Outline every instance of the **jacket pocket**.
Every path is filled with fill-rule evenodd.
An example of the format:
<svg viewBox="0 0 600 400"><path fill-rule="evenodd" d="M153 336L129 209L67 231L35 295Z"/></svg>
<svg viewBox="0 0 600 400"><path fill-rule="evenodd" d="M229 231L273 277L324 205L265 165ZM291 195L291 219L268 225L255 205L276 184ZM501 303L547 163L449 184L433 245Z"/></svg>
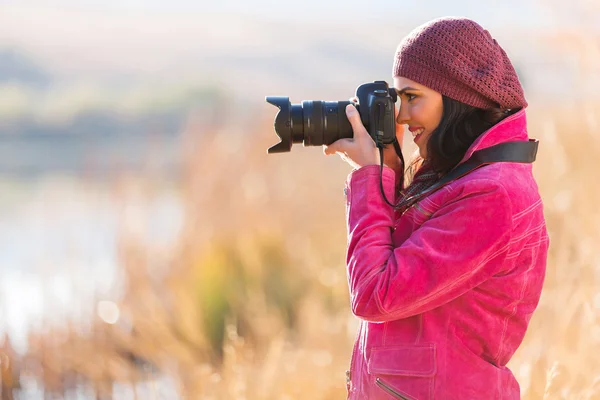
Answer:
<svg viewBox="0 0 600 400"><path fill-rule="evenodd" d="M373 391L372 398L377 399L428 400L433 399L433 395L436 371L436 353L435 344L422 344L420 345L390 346L372 348L368 363L369 380L373 383Z"/></svg>

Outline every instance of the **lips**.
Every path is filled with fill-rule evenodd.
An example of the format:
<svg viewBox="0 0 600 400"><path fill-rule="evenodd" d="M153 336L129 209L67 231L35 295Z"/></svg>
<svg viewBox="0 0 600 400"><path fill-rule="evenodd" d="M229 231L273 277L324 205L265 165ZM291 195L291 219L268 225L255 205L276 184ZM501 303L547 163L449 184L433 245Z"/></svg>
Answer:
<svg viewBox="0 0 600 400"><path fill-rule="evenodd" d="M409 127L409 132L410 130L414 138L415 138L424 132L424 128L422 127Z"/></svg>

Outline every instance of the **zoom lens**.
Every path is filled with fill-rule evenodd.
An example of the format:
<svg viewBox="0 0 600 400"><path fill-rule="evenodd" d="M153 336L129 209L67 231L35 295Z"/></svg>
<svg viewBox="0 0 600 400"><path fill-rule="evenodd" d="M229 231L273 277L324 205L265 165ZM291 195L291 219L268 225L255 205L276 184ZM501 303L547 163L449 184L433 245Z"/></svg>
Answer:
<svg viewBox="0 0 600 400"><path fill-rule="evenodd" d="M274 120L274 129L282 141L268 149L268 153L289 152L293 143L301 143L305 146L315 146L328 145L342 138L353 138L353 132L349 121L346 116L345 109L350 101L304 101L300 104L291 104L288 97L266 97L267 102L276 106L280 109Z"/></svg>

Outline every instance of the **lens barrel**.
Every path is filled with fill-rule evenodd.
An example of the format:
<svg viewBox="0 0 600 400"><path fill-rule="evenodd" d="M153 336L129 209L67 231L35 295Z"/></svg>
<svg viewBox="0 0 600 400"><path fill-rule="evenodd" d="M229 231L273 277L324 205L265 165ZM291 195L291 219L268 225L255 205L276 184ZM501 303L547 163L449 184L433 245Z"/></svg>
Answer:
<svg viewBox="0 0 600 400"><path fill-rule="evenodd" d="M281 139L280 143L268 149L268 153L289 152L293 143L301 143L305 146L315 146L328 145L342 138L353 138L352 128L346 116L345 109L351 101L332 101L306 100L299 104L291 104L288 97L266 97L266 101L280 109L274 120L274 127L277 134Z"/></svg>

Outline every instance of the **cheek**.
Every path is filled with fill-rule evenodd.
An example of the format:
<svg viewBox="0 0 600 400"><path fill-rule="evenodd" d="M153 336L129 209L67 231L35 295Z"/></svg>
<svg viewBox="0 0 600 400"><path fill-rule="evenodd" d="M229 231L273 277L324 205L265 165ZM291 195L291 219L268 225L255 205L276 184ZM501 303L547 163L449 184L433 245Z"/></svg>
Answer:
<svg viewBox="0 0 600 400"><path fill-rule="evenodd" d="M438 109L425 102L413 105L411 112L411 119L412 119L422 125L428 130L431 131L435 129L439 123L441 118L441 114Z"/></svg>
<svg viewBox="0 0 600 400"><path fill-rule="evenodd" d="M421 103L417 103L410 106L410 118L413 122L414 121L420 125L427 125L427 111L425 106Z"/></svg>

